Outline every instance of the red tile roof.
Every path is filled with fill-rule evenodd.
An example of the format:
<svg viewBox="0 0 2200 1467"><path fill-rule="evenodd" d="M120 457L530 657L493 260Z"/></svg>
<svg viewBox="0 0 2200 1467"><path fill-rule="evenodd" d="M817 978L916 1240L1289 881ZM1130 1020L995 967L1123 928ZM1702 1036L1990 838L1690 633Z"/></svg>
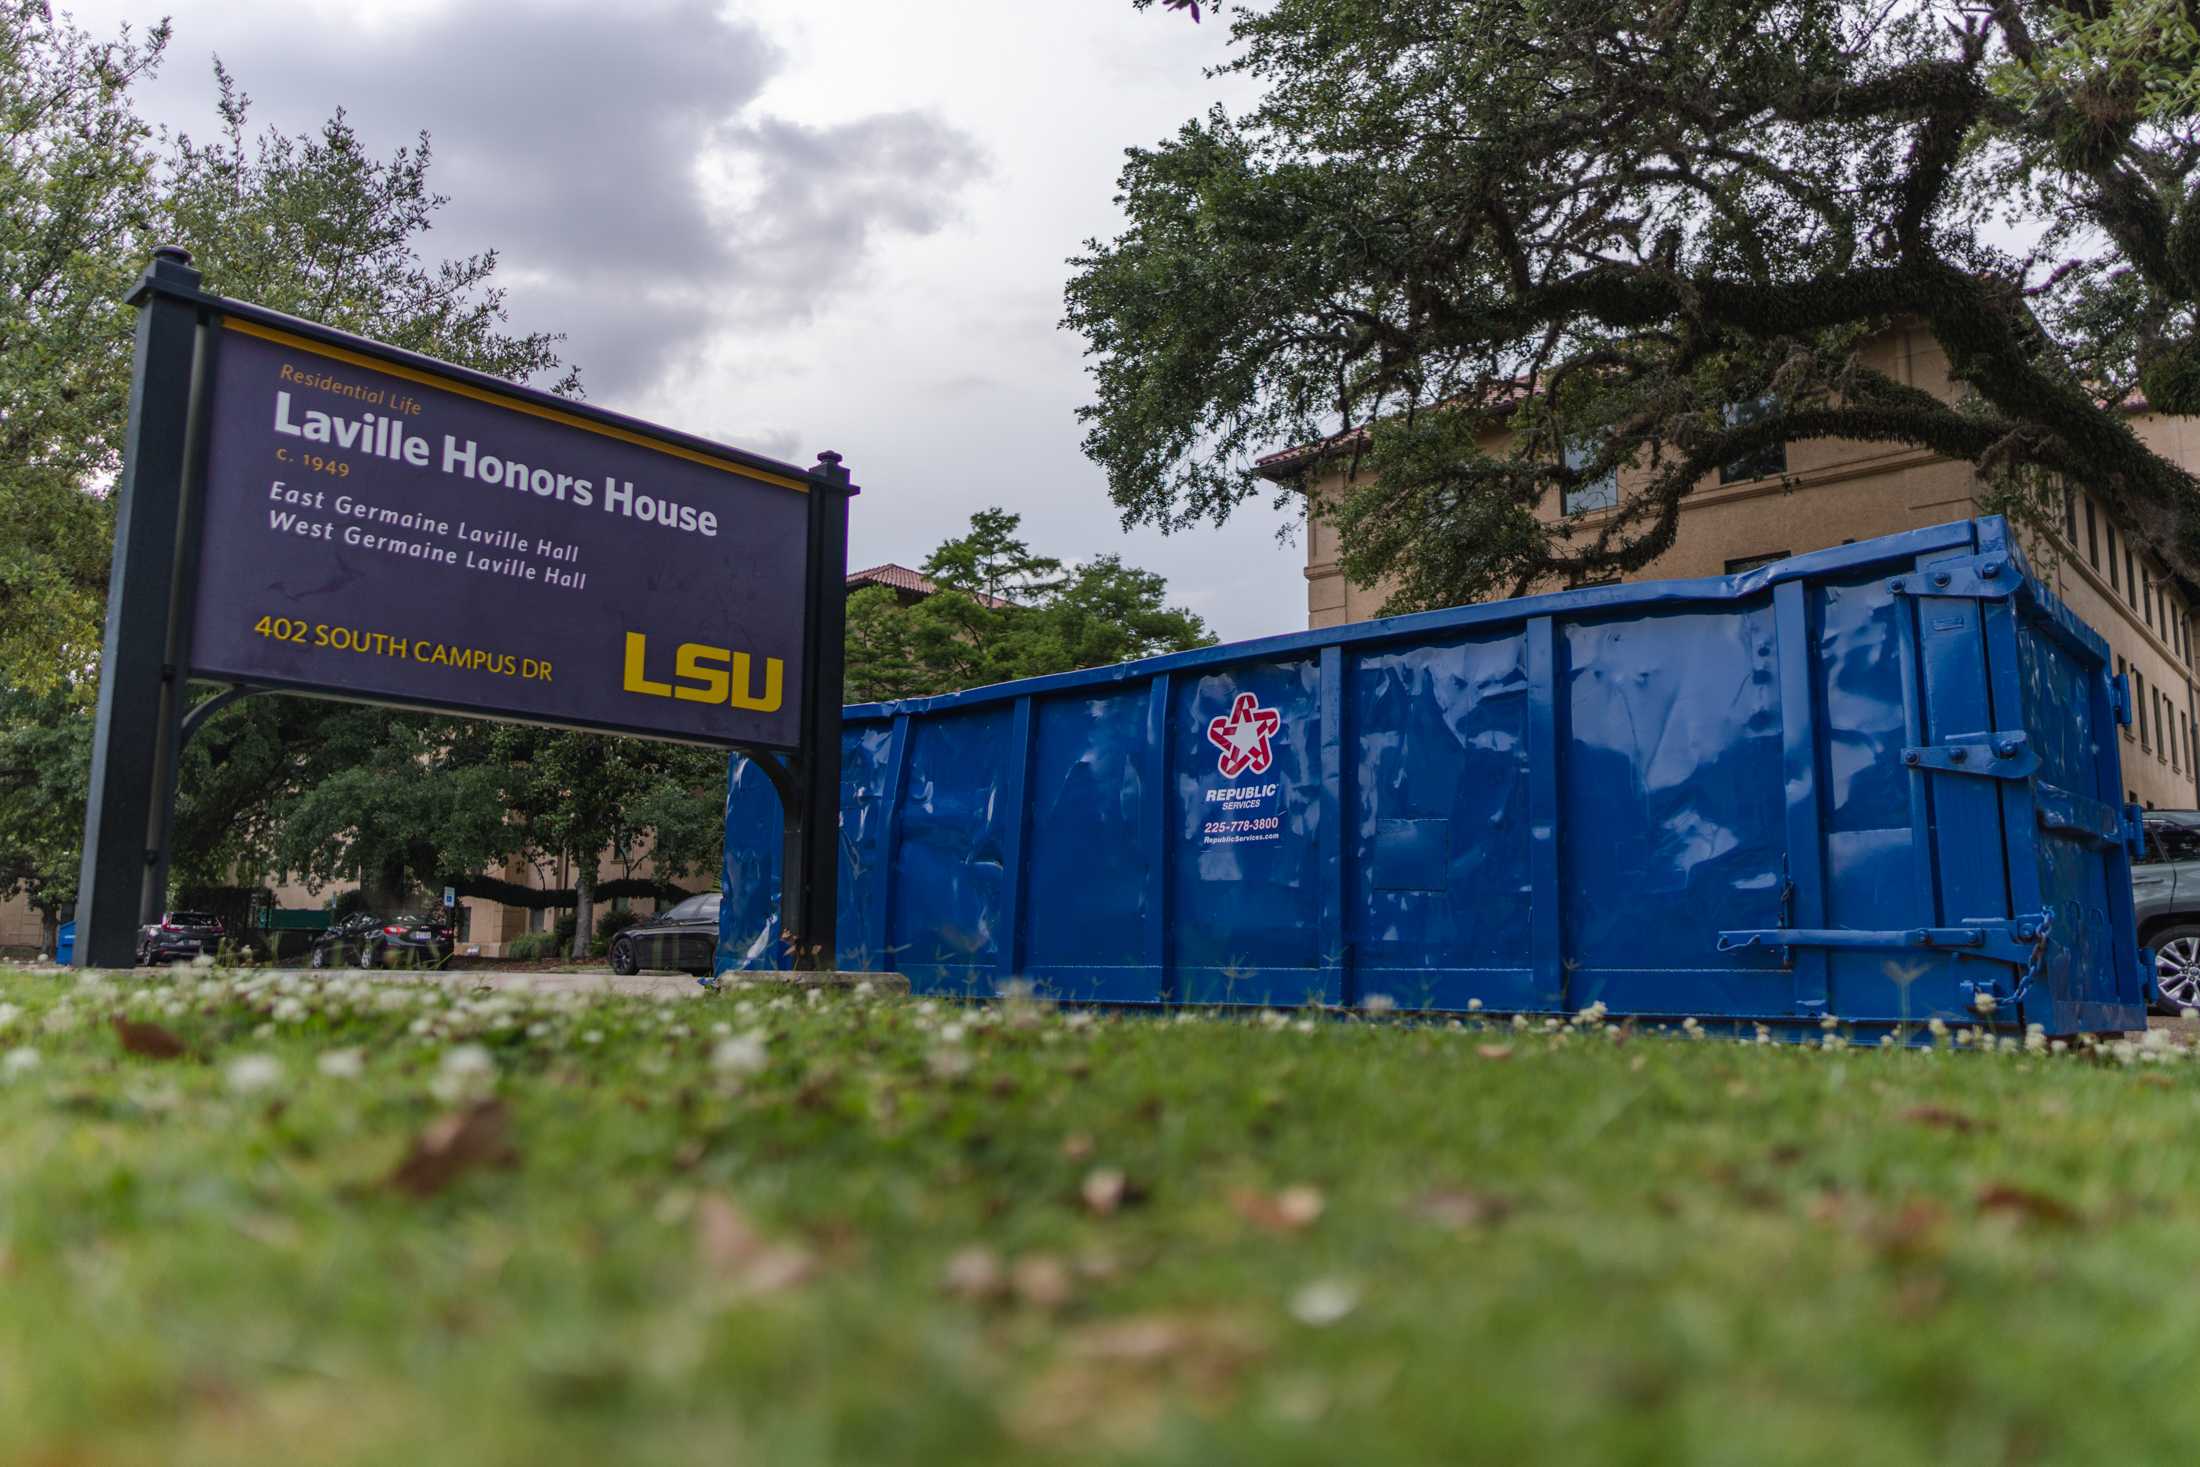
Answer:
<svg viewBox="0 0 2200 1467"><path fill-rule="evenodd" d="M896 563L885 563L849 574L845 580L850 591L876 585L925 597L938 593L943 588L925 574ZM1015 604L1005 599L973 592L972 596L981 604L997 610Z"/></svg>

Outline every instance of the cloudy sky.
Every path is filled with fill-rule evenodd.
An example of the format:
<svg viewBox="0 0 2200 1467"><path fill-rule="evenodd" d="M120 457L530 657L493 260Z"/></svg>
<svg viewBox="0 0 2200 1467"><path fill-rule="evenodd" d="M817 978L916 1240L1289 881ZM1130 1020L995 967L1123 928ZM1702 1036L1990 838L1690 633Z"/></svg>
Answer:
<svg viewBox="0 0 2200 1467"><path fill-rule="evenodd" d="M967 0L196 0L75 0L77 19L95 29L173 15L173 48L142 104L154 120L201 135L214 131L212 57L219 55L252 99L258 124L305 131L339 105L380 151L431 133L437 187L453 199L429 244L444 255L498 247L518 327L561 331L593 401L799 463L838 448L867 490L855 503L852 564L917 560L989 503L1018 510L1037 549L1071 558L1111 551L1168 576L1173 595L1230 640L1304 627L1303 552L1286 515L1254 506L1217 531L1123 534L1098 471L1082 457L1074 409L1087 399L1079 339L1058 329L1067 256L1119 227L1111 197L1123 147L1156 141L1216 100L1243 101L1243 90L1201 74L1224 54L1225 30L1109 0L983 5Z"/></svg>

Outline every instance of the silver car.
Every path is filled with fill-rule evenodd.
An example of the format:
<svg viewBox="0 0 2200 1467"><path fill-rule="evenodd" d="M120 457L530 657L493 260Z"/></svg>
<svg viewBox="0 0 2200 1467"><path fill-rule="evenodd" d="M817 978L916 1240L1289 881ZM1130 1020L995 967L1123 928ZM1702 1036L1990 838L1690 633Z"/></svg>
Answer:
<svg viewBox="0 0 2200 1467"><path fill-rule="evenodd" d="M2156 1006L2171 1013L2200 1008L2200 811L2149 811L2145 813L2146 855L2133 866L2134 899L2141 943L2156 950Z"/></svg>

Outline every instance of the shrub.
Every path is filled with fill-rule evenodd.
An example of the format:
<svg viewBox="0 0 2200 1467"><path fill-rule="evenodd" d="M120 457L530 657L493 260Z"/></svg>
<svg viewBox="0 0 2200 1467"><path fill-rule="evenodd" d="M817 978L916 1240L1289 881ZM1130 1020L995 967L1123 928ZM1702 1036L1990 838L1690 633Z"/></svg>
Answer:
<svg viewBox="0 0 2200 1467"><path fill-rule="evenodd" d="M505 957L525 961L537 961L556 956L565 951L555 933L526 933L505 944Z"/></svg>

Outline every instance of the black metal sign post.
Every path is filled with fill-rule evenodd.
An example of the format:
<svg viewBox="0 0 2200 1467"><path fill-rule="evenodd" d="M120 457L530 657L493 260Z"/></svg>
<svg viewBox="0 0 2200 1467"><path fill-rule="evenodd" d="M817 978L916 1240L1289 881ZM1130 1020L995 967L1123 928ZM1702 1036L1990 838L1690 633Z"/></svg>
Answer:
<svg viewBox="0 0 2200 1467"><path fill-rule="evenodd" d="M190 729L243 692L285 692L709 744L754 756L774 772L788 831L782 917L801 968L833 965L839 843L840 735L850 474L830 451L807 471L205 292L186 252L162 247L128 298L140 311L111 572L78 903L78 965L131 966L140 928L164 907L177 764ZM238 593L306 610L279 582L262 592L250 517L299 518L261 503L321 505L328 496L294 486L301 465L346 479L353 504L389 523L401 510L364 496L410 497L418 535L395 573L348 561L328 584L363 587L385 605L422 605L434 588L403 566L457 563L437 484L507 480L503 499L467 499L464 513L621 515L545 524L533 542L499 528L500 554L534 550L544 563L481 562L512 580L487 601L442 601L439 627L510 609L524 586L574 596L536 615L560 640L525 663L539 678L510 681L519 659L423 633L373 629L378 663L310 663L297 648L309 638L364 653L360 623L248 612ZM629 557L647 556L648 592L591 601L574 557L623 534ZM800 686L792 708L779 702L780 661L768 655L800 626ZM187 683L195 675L233 688L185 718ZM453 688L451 667L496 667L507 682ZM312 538L281 539L286 556L339 539L337 524L324 522ZM290 396L317 390L345 397L324 412ZM433 453L420 414L450 424ZM726 627L765 641L717 646ZM342 543L390 546L349 526ZM799 608L789 574L798 560L803 574ZM259 640L238 635L252 613Z"/></svg>
<svg viewBox="0 0 2200 1467"><path fill-rule="evenodd" d="M842 702L844 695L845 590L850 499L857 491L839 453L827 451L812 472L806 641L810 659L804 682L801 743L804 751L794 763L794 779L780 787L784 835L781 932L795 969L829 972L836 964Z"/></svg>
<svg viewBox="0 0 2200 1467"><path fill-rule="evenodd" d="M139 311L122 472L116 488L117 513L77 908L76 964L87 967L125 967L134 964L139 924L164 901L154 883L164 845L155 832L162 811L162 779L171 779L185 671L173 659L178 602L188 603L189 589L178 562L204 380L200 364L202 315L195 301L201 279L183 250L164 247L158 251L128 299Z"/></svg>

